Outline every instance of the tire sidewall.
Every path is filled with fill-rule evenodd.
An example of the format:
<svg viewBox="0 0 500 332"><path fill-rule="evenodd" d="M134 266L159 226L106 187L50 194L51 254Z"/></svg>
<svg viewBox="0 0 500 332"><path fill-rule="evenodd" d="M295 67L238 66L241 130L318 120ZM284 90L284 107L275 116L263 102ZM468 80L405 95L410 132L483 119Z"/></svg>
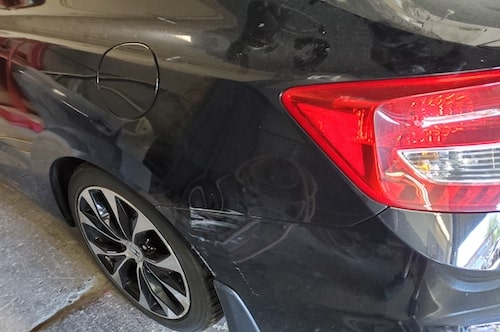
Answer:
<svg viewBox="0 0 500 332"><path fill-rule="evenodd" d="M167 327L180 331L198 331L207 325L207 321L213 314L212 298L214 293L210 274L195 255L188 243L184 240L178 232L152 205L134 191L105 172L92 167L84 166L77 170L72 177L68 186L68 200L73 218L84 238L87 246L103 271L106 275L120 291L120 293L130 300L139 310ZM78 205L78 198L81 192L91 186L99 186L110 190L121 196L144 214L163 236L169 245L184 271L190 295L190 307L187 313L180 319L170 320L157 315L144 308L131 296L120 288L111 277L91 250L83 233L82 226L77 213Z"/></svg>

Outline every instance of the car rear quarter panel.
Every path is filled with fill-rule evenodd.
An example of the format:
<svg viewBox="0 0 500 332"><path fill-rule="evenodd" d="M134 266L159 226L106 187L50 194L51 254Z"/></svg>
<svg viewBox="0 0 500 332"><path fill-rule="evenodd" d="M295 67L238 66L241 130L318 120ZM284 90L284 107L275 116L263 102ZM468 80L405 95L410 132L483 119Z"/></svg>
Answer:
<svg viewBox="0 0 500 332"><path fill-rule="evenodd" d="M35 8L0 11L0 127L7 133L0 142L9 157L2 158L3 168L32 170L46 176L56 161L68 158L89 162L105 170L137 190L166 216L195 248L211 268L216 278L237 290L263 330L306 330L312 326L324 329L348 327L356 331L375 326L387 327L409 319L408 304L421 278L422 263L374 217L386 208L368 199L350 183L297 126L280 104L280 92L295 85L449 72L496 67L500 62L497 49L465 42L452 33L436 35L424 29L416 30L397 20L389 21L385 13L370 9L370 4L351 5L340 1L167 1L49 1ZM104 103L97 79L105 52L122 43L141 43L153 51L159 76L158 88L145 59L151 54L131 47L107 56L111 64L106 74L123 80L121 100ZM140 99L144 88L155 96L153 108L137 119L123 118L121 104ZM415 271L401 280L405 270ZM141 81L142 89L133 88Z"/></svg>

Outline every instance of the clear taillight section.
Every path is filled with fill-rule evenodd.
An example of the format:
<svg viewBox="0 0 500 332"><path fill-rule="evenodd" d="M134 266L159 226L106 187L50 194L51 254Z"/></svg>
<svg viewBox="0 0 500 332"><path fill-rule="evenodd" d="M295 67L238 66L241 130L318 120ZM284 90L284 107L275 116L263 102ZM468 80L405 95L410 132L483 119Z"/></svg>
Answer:
<svg viewBox="0 0 500 332"><path fill-rule="evenodd" d="M299 124L345 174L367 195L377 201L394 207L445 212L484 212L500 210L500 70L402 79L324 84L292 88L283 93L282 100L285 107Z"/></svg>
<svg viewBox="0 0 500 332"><path fill-rule="evenodd" d="M467 183L471 184L478 183L500 183L500 144L486 144L469 147L457 147L429 149L420 149L400 151L400 157L421 177L431 182L440 183Z"/></svg>

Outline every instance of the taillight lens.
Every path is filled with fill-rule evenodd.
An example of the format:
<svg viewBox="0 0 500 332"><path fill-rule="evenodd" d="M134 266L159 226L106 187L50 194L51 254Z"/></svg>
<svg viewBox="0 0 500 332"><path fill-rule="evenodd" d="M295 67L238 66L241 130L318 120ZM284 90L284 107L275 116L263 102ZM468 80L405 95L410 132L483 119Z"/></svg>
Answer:
<svg viewBox="0 0 500 332"><path fill-rule="evenodd" d="M367 195L380 203L399 208L445 212L487 212L500 210L500 70L412 78L325 84L291 88L283 93L282 100L285 107L297 122L343 172Z"/></svg>

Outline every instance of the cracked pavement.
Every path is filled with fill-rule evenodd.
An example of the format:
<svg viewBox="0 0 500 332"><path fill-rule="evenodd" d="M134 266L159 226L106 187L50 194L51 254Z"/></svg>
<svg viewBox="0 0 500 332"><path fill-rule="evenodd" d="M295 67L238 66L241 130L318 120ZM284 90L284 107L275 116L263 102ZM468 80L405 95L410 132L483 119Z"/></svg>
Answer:
<svg viewBox="0 0 500 332"><path fill-rule="evenodd" d="M2 182L0 177L0 275L0 331L170 331L144 315L119 294L94 263L76 229L66 226L64 222L42 208L24 194ZM227 324L223 320L206 331L208 332L227 332Z"/></svg>

